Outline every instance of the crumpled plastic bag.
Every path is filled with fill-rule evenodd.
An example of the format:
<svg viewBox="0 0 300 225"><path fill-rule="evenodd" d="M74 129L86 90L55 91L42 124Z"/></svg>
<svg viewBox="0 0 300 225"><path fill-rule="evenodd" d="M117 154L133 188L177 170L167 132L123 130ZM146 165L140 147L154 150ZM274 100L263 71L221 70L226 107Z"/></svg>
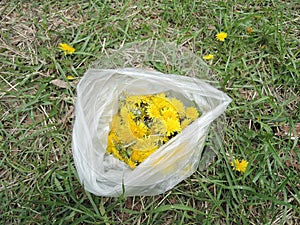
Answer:
<svg viewBox="0 0 300 225"><path fill-rule="evenodd" d="M122 69L91 69L86 72L77 87L77 98L75 112L75 123L73 129L72 149L76 167L80 181L88 192L101 196L119 196L123 193L127 196L146 195L151 196L163 193L171 189L177 184L194 173L199 166L211 123L224 112L231 100L227 95L200 79L172 74L165 74L155 71L133 68L124 68ZM118 98L123 91L133 95L146 95L164 92L177 93L179 97L183 96L182 100L187 99L193 102L201 112L201 116L181 132L157 150L133 170L113 156L106 154L107 140L112 117L118 109Z"/></svg>

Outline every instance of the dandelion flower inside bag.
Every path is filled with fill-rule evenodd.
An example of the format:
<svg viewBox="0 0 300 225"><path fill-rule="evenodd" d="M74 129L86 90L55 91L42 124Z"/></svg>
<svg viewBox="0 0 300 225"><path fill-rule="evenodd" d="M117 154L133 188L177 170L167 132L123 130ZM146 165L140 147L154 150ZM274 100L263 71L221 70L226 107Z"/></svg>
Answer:
<svg viewBox="0 0 300 225"><path fill-rule="evenodd" d="M100 196L120 196L124 191L126 196L141 195L157 195L169 190L181 181L190 176L198 167L207 135L211 123L224 112L231 100L227 95L201 80L191 77L160 73L155 71L129 68L127 69L92 69L88 70L78 85L77 90L76 117L73 132L73 140L72 145L75 164L81 182L86 190ZM179 108L174 106L178 121L174 119L173 108L169 103L163 103L167 106L161 107L162 113L156 117L152 107L156 100L157 96L163 96L165 102L174 101L174 105L182 103L187 114L197 114L199 110L199 116L194 117L193 121L184 125L183 121L189 117L182 112L180 116ZM154 147L150 146L145 154L132 156L134 147L140 141L143 148L151 139L157 141ZM128 136L133 141L118 138L118 134L127 138L120 130L125 123L134 123L134 137ZM143 96L144 102L135 105L147 108L145 109L130 107L126 108L126 96ZM159 116L166 118L160 121L171 121L172 123L164 129L158 126ZM121 150L119 146L129 151L124 151L118 156ZM114 146L114 150L108 151L108 146ZM116 129L112 129L112 123L117 124Z"/></svg>

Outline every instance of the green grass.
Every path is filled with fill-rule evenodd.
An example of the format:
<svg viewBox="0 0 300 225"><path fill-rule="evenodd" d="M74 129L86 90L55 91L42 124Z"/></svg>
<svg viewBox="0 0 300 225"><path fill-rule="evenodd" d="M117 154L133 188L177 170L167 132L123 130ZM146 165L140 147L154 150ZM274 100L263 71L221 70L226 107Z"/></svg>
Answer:
<svg viewBox="0 0 300 225"><path fill-rule="evenodd" d="M299 56L300 36L299 5L296 0L286 1L178 1L0 1L0 96L1 100L0 117L0 200L0 224L236 224L300 224L300 190L299 173L300 147L297 138L293 139L281 132L286 123L296 134L296 125L300 123L300 93ZM214 60L209 62L212 76L220 82L220 88L233 99L226 113L225 140L216 160L206 171L195 174L164 194L153 197L122 197L117 198L99 197L86 193L78 181L71 151L71 133L74 120L72 112L76 93L76 84L90 65L103 56L108 49L118 49L125 43L154 38L182 45L201 57L206 54L214 54ZM234 158L249 160L248 168L244 175L232 170L230 162ZM65 56L56 48L60 42L71 43L76 49L76 54ZM223 30L229 35L224 43L216 41L215 34ZM50 82L56 79L65 81L66 87L61 89ZM65 78L70 74L76 79L70 82ZM253 33L247 34L247 27L253 28Z"/></svg>

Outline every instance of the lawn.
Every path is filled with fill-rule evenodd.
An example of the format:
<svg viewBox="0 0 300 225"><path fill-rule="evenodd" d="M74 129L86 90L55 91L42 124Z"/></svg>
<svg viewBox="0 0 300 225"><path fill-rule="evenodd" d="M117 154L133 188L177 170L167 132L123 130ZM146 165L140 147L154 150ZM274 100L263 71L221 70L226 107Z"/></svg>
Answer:
<svg viewBox="0 0 300 225"><path fill-rule="evenodd" d="M300 6L297 0L283 1L242 0L228 1L178 1L128 1L74 1L27 1L5 0L0 2L0 96L1 100L0 119L0 224L194 224L300 224L300 146L298 141L300 134L300 57ZM198 171L166 193L151 197L141 196L99 197L86 192L79 182L73 159L71 145L77 83L89 67L111 50L118 50L129 42L156 39L177 44L189 50L201 58L212 53L213 59L204 60L209 65L211 77L219 83L219 88L233 99L226 111L223 145L213 163L204 171ZM245 174L235 170L230 164L234 159L249 161ZM58 47L60 43L67 43L75 48L74 54L64 54ZM224 41L216 40L216 34L222 31L229 34ZM168 72L168 66L160 65L160 71Z"/></svg>

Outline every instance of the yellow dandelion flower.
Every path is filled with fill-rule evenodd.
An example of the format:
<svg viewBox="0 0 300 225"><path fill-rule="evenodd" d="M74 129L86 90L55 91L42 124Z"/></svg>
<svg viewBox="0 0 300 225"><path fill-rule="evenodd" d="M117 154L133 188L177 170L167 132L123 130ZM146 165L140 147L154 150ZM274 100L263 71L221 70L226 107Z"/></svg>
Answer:
<svg viewBox="0 0 300 225"><path fill-rule="evenodd" d="M247 33L250 34L253 32L253 28L249 27L247 29Z"/></svg>
<svg viewBox="0 0 300 225"><path fill-rule="evenodd" d="M166 98L166 94L164 93L160 93L156 95L156 97L164 99Z"/></svg>
<svg viewBox="0 0 300 225"><path fill-rule="evenodd" d="M142 103L146 104L146 105L150 103L150 98L151 100L150 96L143 96L142 101L141 99Z"/></svg>
<svg viewBox="0 0 300 225"><path fill-rule="evenodd" d="M140 96L130 95L131 96L126 96L125 101L127 106L134 105L135 103L139 103L140 101Z"/></svg>
<svg viewBox="0 0 300 225"><path fill-rule="evenodd" d="M181 124L181 128L182 130L186 128L192 121L191 119L186 119L182 121Z"/></svg>
<svg viewBox="0 0 300 225"><path fill-rule="evenodd" d="M206 60L212 60L214 57L214 55L210 54L206 55L205 54L202 58Z"/></svg>
<svg viewBox="0 0 300 225"><path fill-rule="evenodd" d="M189 119L196 120L199 116L199 114L196 108L192 107L188 107L187 109L186 107L186 117Z"/></svg>
<svg viewBox="0 0 300 225"><path fill-rule="evenodd" d="M176 98L172 98L171 101L171 103L174 107L178 113L181 118L185 113L184 106L182 102Z"/></svg>
<svg viewBox="0 0 300 225"><path fill-rule="evenodd" d="M163 108L161 112L162 114L162 118L165 120L170 119L174 119L174 120L178 119L178 115L177 111L176 111L172 108Z"/></svg>
<svg viewBox="0 0 300 225"><path fill-rule="evenodd" d="M120 116L116 114L115 114L112 119L111 125L111 129L113 130L117 130L122 124L121 120L122 121Z"/></svg>
<svg viewBox="0 0 300 225"><path fill-rule="evenodd" d="M167 133L166 131L167 136L169 136L173 134L175 132L180 132L181 130L181 128L180 123L178 119L169 118L165 120L164 121L166 125L166 129Z"/></svg>
<svg viewBox="0 0 300 225"><path fill-rule="evenodd" d="M239 160L235 159L234 162L231 162L231 166L235 168L234 169L240 172L244 173L246 171L248 163L249 162L243 159L242 158L241 163Z"/></svg>
<svg viewBox="0 0 300 225"><path fill-rule="evenodd" d="M142 161L144 157L143 157L141 152L137 150L133 150L131 157L131 160L137 162L142 162Z"/></svg>
<svg viewBox="0 0 300 225"><path fill-rule="evenodd" d="M142 122L138 121L137 123L132 120L129 121L129 126L130 130L135 137L138 138L142 138L147 135L148 131L148 129L146 125Z"/></svg>
<svg viewBox="0 0 300 225"><path fill-rule="evenodd" d="M134 162L130 159L129 159L124 162L132 169L136 168L137 164L138 163Z"/></svg>
<svg viewBox="0 0 300 225"><path fill-rule="evenodd" d="M75 48L74 48L68 44L64 43L60 43L59 45L59 49L63 50L65 55L69 54L73 54L75 52Z"/></svg>
<svg viewBox="0 0 300 225"><path fill-rule="evenodd" d="M261 45L261 49L265 49L266 47L266 45Z"/></svg>
<svg viewBox="0 0 300 225"><path fill-rule="evenodd" d="M125 159L119 152L117 148L116 147L112 147L112 154L118 159L122 161L126 160Z"/></svg>
<svg viewBox="0 0 300 225"><path fill-rule="evenodd" d="M223 32L219 32L221 33L216 34L216 39L223 42L225 41L225 37L226 39L228 35L226 34L228 33Z"/></svg>
<svg viewBox="0 0 300 225"><path fill-rule="evenodd" d="M149 117L154 119L155 118L159 118L161 116L159 108L154 104L148 104L150 105L146 108L146 112Z"/></svg>
<svg viewBox="0 0 300 225"><path fill-rule="evenodd" d="M128 107L124 106L120 109L120 113L121 119L122 119L124 123L128 123L128 122L132 117L133 119L133 116L131 112L129 111Z"/></svg>
<svg viewBox="0 0 300 225"><path fill-rule="evenodd" d="M74 80L76 78L71 75L68 75L66 78L69 80Z"/></svg>
<svg viewBox="0 0 300 225"><path fill-rule="evenodd" d="M149 137L144 139L140 139L131 147L134 149L141 151L153 151L157 149L158 147L158 145L156 143L159 138L159 137Z"/></svg>
<svg viewBox="0 0 300 225"><path fill-rule="evenodd" d="M160 111L161 110L164 108L174 108L174 107L171 103L167 98L164 98L160 97L160 95L156 96L155 95L152 99L153 103L157 106L157 109L158 107Z"/></svg>
<svg viewBox="0 0 300 225"><path fill-rule="evenodd" d="M107 151L109 154L112 153L112 148L116 147L115 146L115 141L116 143L118 139L115 133L114 132L110 132L108 136L108 147Z"/></svg>
<svg viewBox="0 0 300 225"><path fill-rule="evenodd" d="M142 162L152 154L157 148L152 148L154 149L150 149L142 151L134 149L131 156L131 160L134 161L141 163Z"/></svg>
<svg viewBox="0 0 300 225"><path fill-rule="evenodd" d="M126 103L130 105L136 105L140 106L142 102L143 103L147 103L149 101L149 97L148 96L134 95L130 95L132 96L127 96L126 99Z"/></svg>

